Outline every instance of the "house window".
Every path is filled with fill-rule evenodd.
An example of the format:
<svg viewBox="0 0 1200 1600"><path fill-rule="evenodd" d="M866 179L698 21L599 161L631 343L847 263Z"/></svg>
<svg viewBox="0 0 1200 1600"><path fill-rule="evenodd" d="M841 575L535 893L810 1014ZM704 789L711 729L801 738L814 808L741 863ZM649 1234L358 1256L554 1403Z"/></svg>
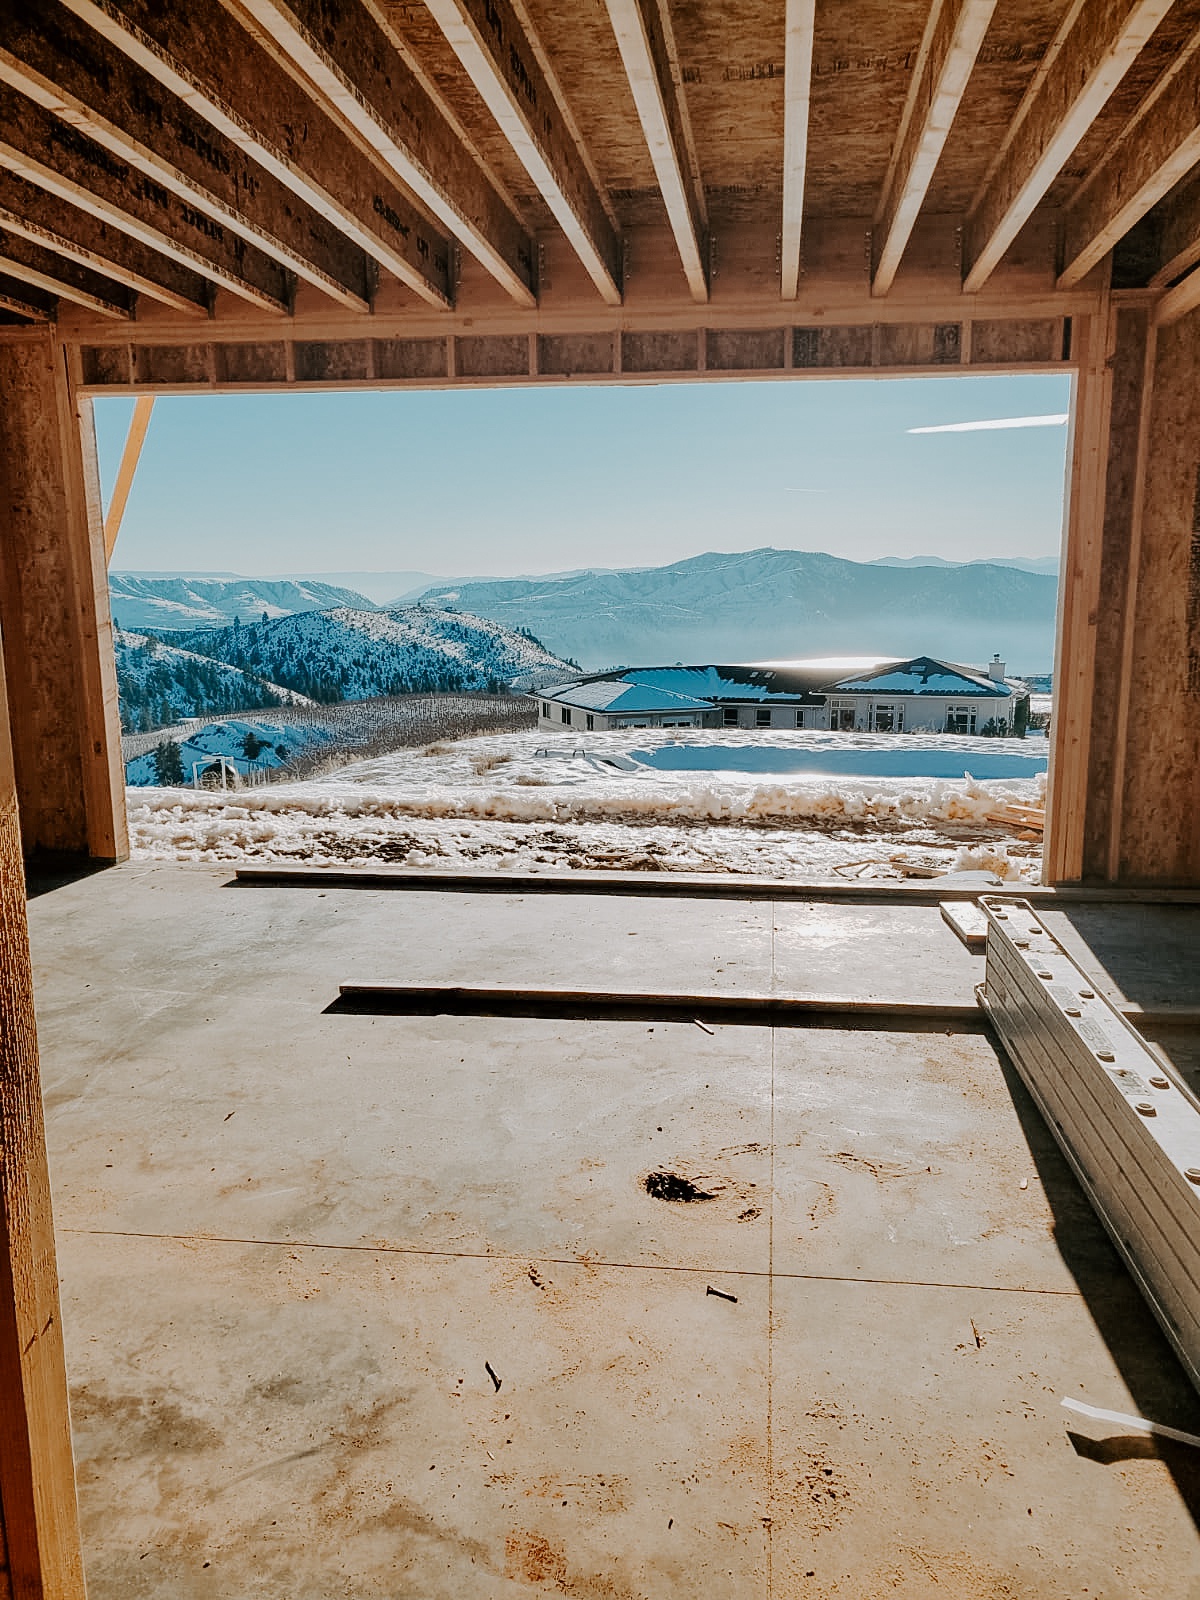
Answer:
<svg viewBox="0 0 1200 1600"><path fill-rule="evenodd" d="M561 722L565 724L570 724L572 720L571 711L569 707L564 706L560 708L560 714Z"/></svg>
<svg viewBox="0 0 1200 1600"><path fill-rule="evenodd" d="M874 709L873 731L890 733L903 731L903 706L877 705Z"/></svg>
<svg viewBox="0 0 1200 1600"><path fill-rule="evenodd" d="M594 730L594 715L589 712L586 716L586 730L590 731Z"/></svg>
<svg viewBox="0 0 1200 1600"><path fill-rule="evenodd" d="M769 728L771 724L771 712L769 707L767 708L757 708L755 713L756 719L756 727L761 728Z"/></svg>
<svg viewBox="0 0 1200 1600"><path fill-rule="evenodd" d="M723 726L728 727L734 727L738 726L738 708L735 706L725 706L723 709Z"/></svg>
<svg viewBox="0 0 1200 1600"><path fill-rule="evenodd" d="M548 702L543 701L541 704L541 714L546 719L550 719L552 715L551 707Z"/></svg>
<svg viewBox="0 0 1200 1600"><path fill-rule="evenodd" d="M839 703L835 702L832 708L830 718L830 727L836 731L854 731L856 724L856 712L853 704Z"/></svg>
<svg viewBox="0 0 1200 1600"><path fill-rule="evenodd" d="M976 731L976 714L974 709L966 706L950 706L947 713L946 732L954 734L973 735Z"/></svg>
<svg viewBox="0 0 1200 1600"><path fill-rule="evenodd" d="M804 711L798 707L795 712L795 728L800 729L804 728Z"/></svg>

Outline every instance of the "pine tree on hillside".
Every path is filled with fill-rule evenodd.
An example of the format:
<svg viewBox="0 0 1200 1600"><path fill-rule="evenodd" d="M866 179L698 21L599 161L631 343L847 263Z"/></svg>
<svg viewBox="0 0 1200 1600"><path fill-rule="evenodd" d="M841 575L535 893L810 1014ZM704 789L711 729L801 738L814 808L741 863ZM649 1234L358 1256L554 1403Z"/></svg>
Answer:
<svg viewBox="0 0 1200 1600"><path fill-rule="evenodd" d="M163 740L156 748L153 757L156 780L159 786L181 786L184 781L184 771L179 743L173 739Z"/></svg>

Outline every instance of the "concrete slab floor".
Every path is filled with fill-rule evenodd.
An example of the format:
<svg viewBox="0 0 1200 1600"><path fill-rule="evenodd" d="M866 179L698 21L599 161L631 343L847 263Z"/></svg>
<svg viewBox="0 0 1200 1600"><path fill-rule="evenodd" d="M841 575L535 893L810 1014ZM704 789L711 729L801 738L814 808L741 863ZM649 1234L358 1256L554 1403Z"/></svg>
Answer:
<svg viewBox="0 0 1200 1600"><path fill-rule="evenodd" d="M1192 1392L1009 1066L979 1029L763 1028L654 1022L325 1015L338 983L359 973L437 981L527 981L663 987L781 983L779 909L766 904L517 898L224 888L222 872L135 866L58 889L30 904L89 1592L93 1598L510 1600L561 1593L593 1600L821 1596L1200 1596L1200 1452L1064 1421L1063 1393L1200 1432L1200 1399ZM802 904L783 941L782 978L854 989L900 926L844 906L822 935ZM904 971L971 976L946 962L937 912L903 930ZM657 1169L681 1174L714 1198L685 1205L651 1198L642 1181Z"/></svg>

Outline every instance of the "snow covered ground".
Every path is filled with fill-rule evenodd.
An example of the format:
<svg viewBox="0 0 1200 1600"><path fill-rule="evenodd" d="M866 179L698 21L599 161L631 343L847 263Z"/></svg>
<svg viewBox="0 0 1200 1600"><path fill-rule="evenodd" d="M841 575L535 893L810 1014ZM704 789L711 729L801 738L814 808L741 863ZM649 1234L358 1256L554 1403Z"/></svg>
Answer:
<svg viewBox="0 0 1200 1600"><path fill-rule="evenodd" d="M490 734L359 761L318 779L237 793L131 787L128 794L134 854L142 859L378 864L447 869L486 867L511 870L606 868L746 873L813 881L842 876L898 877L893 857L942 869L987 867L1005 877L1037 878L1041 845L987 821L987 812L1004 801L1042 802L1046 741L996 742L950 736L906 737L766 731L635 730L573 737L550 741L540 732Z"/></svg>

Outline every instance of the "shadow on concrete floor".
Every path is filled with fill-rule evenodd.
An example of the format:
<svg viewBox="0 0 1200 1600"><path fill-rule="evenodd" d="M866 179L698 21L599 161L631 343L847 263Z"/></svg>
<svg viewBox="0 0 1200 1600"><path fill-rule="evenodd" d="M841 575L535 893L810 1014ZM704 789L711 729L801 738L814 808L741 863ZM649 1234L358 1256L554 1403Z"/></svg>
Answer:
<svg viewBox="0 0 1200 1600"><path fill-rule="evenodd" d="M1132 1397L1132 1412L1151 1420L1200 1434L1200 1398L1091 1206L1016 1069L997 1041L997 1052L1021 1127L1053 1215L1055 1242ZM1200 1451L1164 1440L1131 1434L1092 1438L1071 1427L1067 1434L1078 1455L1106 1466L1136 1459L1162 1460L1194 1522L1200 1528ZM1078 1373L1079 1397L1109 1405L1090 1391L1088 1372Z"/></svg>
<svg viewBox="0 0 1200 1600"><path fill-rule="evenodd" d="M31 900L107 870L117 863L88 857L50 853L40 853L25 860L25 871L27 899Z"/></svg>

